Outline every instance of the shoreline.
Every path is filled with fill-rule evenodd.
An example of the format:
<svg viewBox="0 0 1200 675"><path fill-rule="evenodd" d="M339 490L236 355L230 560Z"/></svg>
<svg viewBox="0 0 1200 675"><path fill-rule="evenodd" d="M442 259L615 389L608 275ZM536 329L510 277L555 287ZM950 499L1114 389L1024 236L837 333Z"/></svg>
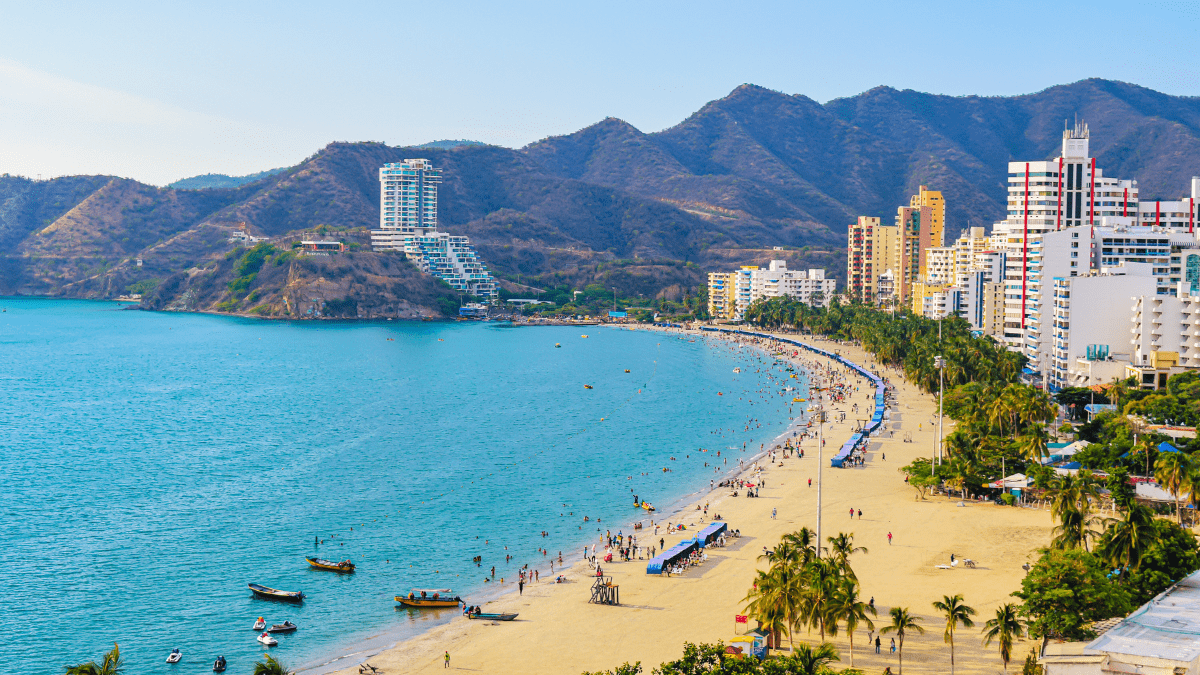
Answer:
<svg viewBox="0 0 1200 675"><path fill-rule="evenodd" d="M403 630L404 626L391 626L369 636L351 642L323 656L300 665L295 671L297 675L357 674L359 664L391 651L421 643L447 632L468 630L471 626L485 623L464 619L460 607L437 611L450 616L445 622L420 631L415 635L400 637L393 634ZM620 531L638 522L674 523L705 502L705 498L726 489L699 487L684 493L650 515L618 526ZM740 468L732 468L721 473L717 483L743 477L752 472L755 465L795 430L802 428L807 415L803 412L779 422L784 428L758 451L748 450ZM750 347L766 358L776 358L763 345L743 343L713 332L659 327L643 324L524 323L515 325L545 326L596 325L605 328L647 331L718 339ZM521 594L513 581L506 581L474 593L470 603L479 604L487 611L495 611L487 606L508 601ZM590 564L583 559L572 563L564 551L564 567L555 571L569 581L560 585L572 585L582 580L590 581L593 576ZM559 586L549 579L535 584L526 584L525 591L550 585ZM647 529L636 531L639 539L647 534ZM633 563L641 562L643 568L648 559L633 559ZM695 523L687 523L689 530L695 529ZM671 537L682 536L676 531Z"/></svg>
<svg viewBox="0 0 1200 675"><path fill-rule="evenodd" d="M473 629L488 622L474 622L459 615L420 634L396 643L387 649L368 656L365 661L376 659L376 665L390 672L397 665L406 673L417 660L437 660L440 644L470 640ZM610 327L629 330L644 330L680 336L690 335L705 339L715 339L756 350L768 358L787 362L805 373L805 395L807 399L814 375L813 367L839 369L845 365L792 345L801 352L799 356L776 356L763 341L775 338L764 333L755 337L739 334L728 330L708 331L640 325L616 324ZM728 487L700 488L684 495L656 514L655 522L685 523L692 532L704 518L688 517L706 503L712 508L730 499ZM784 428L757 451L750 451L740 467L723 473L723 480L744 479L754 472L763 458L798 431L806 428L807 413L802 411L785 421ZM543 594L553 594L557 585L571 586L582 581L589 582L594 576L589 562L578 560L560 573L569 580L566 584L554 584ZM513 595L513 587L484 603L485 611L511 611L511 604L522 597ZM296 671L301 675L351 675L357 672L357 662L352 669L338 670L325 665ZM606 574L616 566L625 572L628 564L615 561L604 565ZM525 591L541 590L549 586L550 582L526 585ZM646 559L636 559L630 562L645 575ZM403 659L385 666L379 666L380 662L395 657ZM826 448L837 448L831 435L826 437ZM724 518L731 529L741 529L738 524ZM660 536L644 530L637 536ZM505 607L486 607L490 604L501 604ZM367 650L357 650L356 654L365 655ZM676 539L680 534L676 531L670 535ZM808 439L809 444L815 444L815 439ZM403 653L412 654L405 659Z"/></svg>
<svg viewBox="0 0 1200 675"><path fill-rule="evenodd" d="M645 574L645 560L604 564L604 573L620 586L620 606L595 605L587 601L591 570L581 560L569 567L570 584L527 584L522 595L500 597L487 609L521 613L515 622L468 621L461 616L368 659L386 673L444 673L443 651L453 655L449 669L473 672L574 673L610 669L624 662L641 662L645 672L681 655L684 643L725 643L748 626L734 623L734 615L744 614L745 596L760 565L759 554L788 533L815 524L817 492L806 479L817 479L813 438L800 442L807 456L765 464L760 499L733 498L728 490L702 491L678 513L689 527L696 521L694 505L705 503L742 535L722 548L707 548L708 562L669 578ZM935 442L936 402L892 368L882 367L860 347L812 337L754 331L764 339L793 338L842 357L889 380L887 435L880 433L868 440L865 464L838 470L823 466L824 507L822 539L844 531L869 550L855 555L853 564L865 597L876 603L875 627L886 625L891 607L906 607L928 634L909 634L903 646L904 663L915 672L948 672L949 652L940 632L944 621L930 605L944 595L962 594L981 624L1020 587L1022 562L1031 561L1050 538L1053 523L1046 512L934 497L921 501L897 470L918 457L928 457ZM864 646L869 631L861 626L851 642L845 631L824 637L841 655L836 668L857 667L868 673L897 668L897 656L888 649L890 636L883 636L881 654ZM962 631L956 643L956 671L963 675L990 675L1004 671L995 646L983 648L977 629ZM825 423L826 462L854 431L854 418ZM800 349L799 357L786 357L844 374L845 365ZM819 644L818 634L799 631L783 641L781 652L787 654L790 642ZM1012 652L1017 668L1034 643L1018 639ZM975 559L977 568L949 568L950 554ZM861 385L869 380L847 376L847 383ZM348 668L337 675L355 675L357 668ZM839 405L847 409L860 393ZM840 406L826 401L827 412Z"/></svg>

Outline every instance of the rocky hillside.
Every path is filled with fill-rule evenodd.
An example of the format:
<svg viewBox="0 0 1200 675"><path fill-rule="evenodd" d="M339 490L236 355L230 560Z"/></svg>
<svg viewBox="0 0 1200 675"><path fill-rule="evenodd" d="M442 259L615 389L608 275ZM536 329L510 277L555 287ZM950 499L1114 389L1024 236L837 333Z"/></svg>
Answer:
<svg viewBox="0 0 1200 675"><path fill-rule="evenodd" d="M491 269L509 285L515 281L547 287L602 285L628 295L681 295L703 281L705 271L784 257L796 268L823 267L835 278L843 278L845 227L858 215L889 217L922 182L946 193L949 233L1002 218L1007 161L1050 157L1057 153L1064 121L1079 116L1091 124L1093 152L1108 175L1139 179L1144 198L1178 198L1200 167L1200 99L1168 96L1130 84L1088 80L1018 97L945 97L883 87L825 104L745 84L669 129L649 135L616 118L518 150L468 143L440 143L420 148L396 148L377 143L332 143L298 165L231 188L189 189L159 188L109 176L67 177L44 182L0 175L0 293L106 297L158 287L146 302L166 308L193 290L188 308L229 308L227 256L241 256L229 235L238 230L269 238L277 246L318 230L350 241L378 222L380 164L423 156L444 169L439 208L443 228L470 236ZM389 262L361 250L336 261L288 261L287 271L264 273L261 283L315 284L325 305L365 297L375 283L390 289L359 308L444 307L439 294ZM283 287L262 288L254 302L238 297L236 310L276 313L295 304ZM321 283L341 269L360 286Z"/></svg>

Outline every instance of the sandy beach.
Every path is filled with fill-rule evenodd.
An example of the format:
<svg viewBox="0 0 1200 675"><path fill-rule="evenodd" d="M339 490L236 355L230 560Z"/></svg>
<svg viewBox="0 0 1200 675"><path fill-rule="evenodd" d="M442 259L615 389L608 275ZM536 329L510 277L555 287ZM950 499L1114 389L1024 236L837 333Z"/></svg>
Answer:
<svg viewBox="0 0 1200 675"><path fill-rule="evenodd" d="M477 673L579 674L639 660L647 673L661 662L680 657L684 642L725 642L746 628L735 623L764 547L772 548L783 534L816 525L816 443L804 442L805 457L766 467L760 499L734 498L725 487L703 495L676 516L658 513L657 522L699 522L695 505L704 503L743 535L724 548L709 548L708 562L679 577L647 576L645 560L602 564L620 587L621 606L589 605L591 568L581 560L581 550L563 551L569 583L555 584L544 574L543 580L485 605L485 612L519 612L519 619L505 624L459 618L366 660L387 674L444 672L442 652L451 652L450 669ZM883 626L890 606L904 606L919 617L928 633L906 637L904 662L908 673L949 672L949 648L942 639L943 623L929 604L957 592L977 611L977 627L956 632L956 672L999 673L1004 671L995 644L985 649L980 644L980 627L1021 583L1023 563L1034 559L1036 549L1049 543L1052 522L1047 511L960 502L941 497L918 501L898 469L919 456L929 457L936 441L936 400L903 381L897 371L884 371L895 387L896 404L888 424L893 436L870 442L865 467L830 469L828 459L851 434L855 415L847 414L847 423L825 425L823 537L852 532L856 543L870 550L851 559L866 598L873 597ZM898 665L886 635L879 655L868 644L866 629L854 634L854 665L869 674ZM840 353L856 363L869 366L874 360L857 347L804 338L809 344ZM849 637L843 632L829 639L841 653L840 667L850 667ZM978 568L936 569L953 555L974 559ZM1013 659L1017 669L1032 645L1023 641L1014 647ZM659 532L669 547L685 534ZM818 634L794 634L795 641L819 642ZM642 530L639 543L649 544L653 530ZM851 509L862 510L862 518L848 516ZM816 356L802 351L800 358L812 361ZM357 675L358 666L338 672ZM901 440L911 432L912 443Z"/></svg>

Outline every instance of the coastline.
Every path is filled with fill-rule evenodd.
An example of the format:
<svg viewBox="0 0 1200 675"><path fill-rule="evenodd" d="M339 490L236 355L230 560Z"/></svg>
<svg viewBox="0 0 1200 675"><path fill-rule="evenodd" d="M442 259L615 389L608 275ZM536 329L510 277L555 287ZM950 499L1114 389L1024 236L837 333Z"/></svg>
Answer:
<svg viewBox="0 0 1200 675"><path fill-rule="evenodd" d="M376 660L396 651L419 649L421 644L460 639L459 633L489 622L471 621L461 616L461 609L436 610L430 620L438 624L413 635L397 635L410 633L403 627L392 625L348 643L320 657L302 664L294 671L299 675L358 674L358 663L369 662L376 666ZM659 523L680 522L681 516L695 511L698 505L705 503L707 496L722 492L722 487L715 490L700 485L658 508L652 516L617 524L617 530L628 530L634 522ZM749 474L756 463L793 431L803 427L804 413L799 411L794 417L779 422L784 427L758 450L746 450L742 466L721 472L716 482L720 482ZM596 326L604 328L658 332L671 335L728 340L726 336L694 330L685 330L640 324L605 324L594 322L512 323L513 326ZM521 595L513 579L471 593L470 603L481 605L485 611L509 611L504 608ZM567 578L567 585L590 584L594 574L589 564L581 559L571 564L569 554L564 551L564 567L554 572ZM538 584L526 584L524 593L559 585L544 580ZM775 358L763 345L744 343L766 359ZM440 654L434 643L428 649L432 659ZM686 520L689 529L694 529L695 516ZM680 538L684 533L672 533L669 538ZM646 559L631 562L641 562L643 571ZM610 564L602 563L607 572ZM647 531L642 529L639 538Z"/></svg>
<svg viewBox="0 0 1200 675"><path fill-rule="evenodd" d="M680 512L705 502L743 535L724 548L710 550L710 562L677 578L645 575L645 561L604 565L621 589L621 607L588 604L588 568L581 560L569 569L570 584L532 584L521 595L498 598L488 610L521 612L519 620L501 625L458 618L368 659L386 673L443 671L442 651L452 653L450 668L478 672L576 673L640 661L646 671L681 654L684 642L725 642L735 635L734 614L740 614L762 549L774 545L782 534L815 524L815 491L806 486L816 469L811 440L805 443L806 457L767 467L762 499L734 499L720 489L702 493ZM870 440L866 466L834 470L825 466L825 537L846 530L871 551L854 560L866 597L876 598L879 626L891 606L907 606L927 630L927 635L911 635L904 643L904 661L916 672L948 671L948 655L931 602L945 594L962 593L983 621L1020 586L1021 564L1049 539L1052 523L1044 511L936 499L919 501L896 470L918 456L928 456L933 443L934 400L900 379L895 369L876 369L892 380L894 399L888 424L894 435ZM976 636L965 633L956 644L956 670L963 673L996 673L1002 670L994 647L984 650ZM864 648L866 630L860 630L856 640L854 666L875 672L898 666L885 641L881 655ZM870 368L873 360L858 347L804 337L803 341ZM826 424L826 449L836 449L851 433L852 423ZM937 570L953 553L978 560L978 569ZM828 637L842 655L841 667L850 666L849 641L844 633ZM1014 646L1014 659L1021 659L1031 646L1023 640ZM845 523L846 508L863 509L864 516ZM814 643L818 636L797 633L794 640ZM825 368L831 362L802 353ZM912 443L903 441L899 429L912 436ZM771 518L772 508L781 511L778 519ZM351 675L357 668L337 672Z"/></svg>

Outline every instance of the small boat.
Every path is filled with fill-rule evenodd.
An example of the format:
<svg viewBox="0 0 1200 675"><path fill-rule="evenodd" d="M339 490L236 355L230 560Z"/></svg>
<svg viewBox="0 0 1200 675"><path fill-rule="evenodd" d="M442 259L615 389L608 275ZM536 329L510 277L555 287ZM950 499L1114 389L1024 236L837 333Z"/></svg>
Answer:
<svg viewBox="0 0 1200 675"><path fill-rule="evenodd" d="M586 335L581 335L581 338L585 338L584 339L588 338L588 335L584 334Z"/></svg>
<svg viewBox="0 0 1200 675"><path fill-rule="evenodd" d="M305 560L315 569L346 573L350 573L355 571L355 565L349 560L338 562L317 558L306 557Z"/></svg>
<svg viewBox="0 0 1200 675"><path fill-rule="evenodd" d="M257 597L268 599L295 602L302 602L305 596L302 591L297 591L293 592L280 590L253 583L247 585Z"/></svg>
<svg viewBox="0 0 1200 675"><path fill-rule="evenodd" d="M740 367L736 367L733 369L733 373L741 373L741 371Z"/></svg>
<svg viewBox="0 0 1200 675"><path fill-rule="evenodd" d="M276 624L267 629L266 632L272 634L293 632L297 630L298 626L286 619L282 624Z"/></svg>
<svg viewBox="0 0 1200 675"><path fill-rule="evenodd" d="M644 500L641 504L641 508L648 512L654 512L656 509L649 503Z"/></svg>
<svg viewBox="0 0 1200 675"><path fill-rule="evenodd" d="M630 370L629 369L625 369L624 372L626 373L630 373Z"/></svg>
<svg viewBox="0 0 1200 675"><path fill-rule="evenodd" d="M561 344L559 343L555 343L554 347L557 348L561 348Z"/></svg>
<svg viewBox="0 0 1200 675"><path fill-rule="evenodd" d="M213 672L223 672L226 670L227 664L225 657L219 656L216 660L213 665Z"/></svg>
<svg viewBox="0 0 1200 675"><path fill-rule="evenodd" d="M254 624L253 629L256 631L260 631L264 629L266 625L263 617L258 617L257 621Z"/></svg>
<svg viewBox="0 0 1200 675"><path fill-rule="evenodd" d="M412 589L407 596L395 596L395 601L406 607L423 608L457 607L462 600L450 589Z"/></svg>
<svg viewBox="0 0 1200 675"><path fill-rule="evenodd" d="M257 637L257 641L267 646L276 646L279 642L264 631L262 634Z"/></svg>
<svg viewBox="0 0 1200 675"><path fill-rule="evenodd" d="M584 387L586 389L593 389L593 386L591 385L585 384Z"/></svg>
<svg viewBox="0 0 1200 675"><path fill-rule="evenodd" d="M516 613L480 613L474 613L467 615L471 619L488 620L501 621L512 621L519 615Z"/></svg>
<svg viewBox="0 0 1200 675"><path fill-rule="evenodd" d="M178 648L174 648L171 652L166 659L166 663L170 663L172 664L180 662L182 654Z"/></svg>

